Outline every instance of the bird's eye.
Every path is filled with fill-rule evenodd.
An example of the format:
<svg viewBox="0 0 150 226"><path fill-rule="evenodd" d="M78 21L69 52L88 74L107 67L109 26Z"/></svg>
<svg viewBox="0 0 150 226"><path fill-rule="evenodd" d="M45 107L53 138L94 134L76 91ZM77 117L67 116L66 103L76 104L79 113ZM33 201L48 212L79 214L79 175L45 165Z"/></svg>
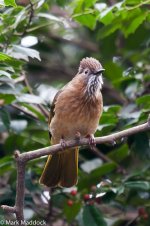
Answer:
<svg viewBox="0 0 150 226"><path fill-rule="evenodd" d="M89 71L87 70L85 70L85 74L88 74Z"/></svg>

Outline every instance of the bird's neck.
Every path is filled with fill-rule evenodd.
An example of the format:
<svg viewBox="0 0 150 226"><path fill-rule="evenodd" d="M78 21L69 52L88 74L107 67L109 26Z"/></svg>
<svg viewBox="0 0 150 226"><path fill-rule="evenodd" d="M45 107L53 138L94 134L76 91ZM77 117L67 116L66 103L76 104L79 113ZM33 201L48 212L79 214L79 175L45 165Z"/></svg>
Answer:
<svg viewBox="0 0 150 226"><path fill-rule="evenodd" d="M102 87L103 81L101 76L92 76L89 78L86 76L85 78L83 74L77 74L70 83L71 87L74 87L75 94L77 90L79 96L78 97L86 100L87 102L95 99L99 94ZM80 96L79 94L80 92Z"/></svg>
<svg viewBox="0 0 150 226"><path fill-rule="evenodd" d="M85 88L86 96L87 94L89 98L95 96L97 93L98 91L99 93L102 87L103 81L101 76L91 76L88 80Z"/></svg>

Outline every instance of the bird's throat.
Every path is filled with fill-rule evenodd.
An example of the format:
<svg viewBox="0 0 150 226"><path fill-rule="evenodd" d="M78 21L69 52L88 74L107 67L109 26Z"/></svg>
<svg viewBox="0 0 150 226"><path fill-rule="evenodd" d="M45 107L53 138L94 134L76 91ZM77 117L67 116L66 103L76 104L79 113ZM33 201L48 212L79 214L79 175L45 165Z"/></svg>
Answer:
<svg viewBox="0 0 150 226"><path fill-rule="evenodd" d="M91 97L94 95L95 96L97 92L99 92L101 90L103 83L102 76L96 76L98 75L94 76L92 75L89 79L87 83L86 92L90 98Z"/></svg>

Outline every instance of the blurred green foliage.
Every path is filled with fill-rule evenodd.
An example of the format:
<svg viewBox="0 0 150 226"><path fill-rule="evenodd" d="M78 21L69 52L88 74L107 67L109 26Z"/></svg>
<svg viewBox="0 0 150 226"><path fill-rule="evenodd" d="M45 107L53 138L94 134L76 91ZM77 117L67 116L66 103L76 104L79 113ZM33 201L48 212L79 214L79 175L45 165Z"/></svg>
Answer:
<svg viewBox="0 0 150 226"><path fill-rule="evenodd" d="M38 149L49 145L47 122L45 115L56 91L75 75L80 60L86 56L92 56L100 60L105 68L103 93L104 103L104 111L95 136L102 136L140 124L146 121L150 112L150 38L149 34L150 26L150 0L130 0L119 1L113 0L106 1L86 0L62 0L45 1L27 0L0 1L0 179L0 204L13 205L15 200L16 187L16 169L13 154L16 149L22 152ZM46 158L41 158L28 163L26 171L26 179L25 214L26 219L41 219L61 225L102 226L150 226L150 145L149 132L143 132L117 142L114 146L110 144L97 145L98 150L108 159L100 161L98 156L85 148L81 150L79 161L79 180L76 188L68 189L56 189L51 192L51 200L49 201L48 192L38 182ZM0 221L9 216L0 210ZM77 189L74 194L70 192Z"/></svg>

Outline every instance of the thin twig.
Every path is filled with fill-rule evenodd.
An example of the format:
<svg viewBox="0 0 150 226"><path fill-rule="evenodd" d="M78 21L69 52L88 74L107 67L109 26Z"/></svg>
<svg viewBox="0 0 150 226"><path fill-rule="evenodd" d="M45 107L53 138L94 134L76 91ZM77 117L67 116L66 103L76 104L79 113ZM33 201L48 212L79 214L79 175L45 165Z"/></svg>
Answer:
<svg viewBox="0 0 150 226"><path fill-rule="evenodd" d="M107 156L105 155L95 146L96 147L92 147L92 149L90 149L94 154L105 162L113 162L113 160ZM118 171L116 172L119 172L123 174L126 174L126 170L121 166L117 163L117 169Z"/></svg>
<svg viewBox="0 0 150 226"><path fill-rule="evenodd" d="M14 207L6 206L7 205L1 207L6 211L10 213L14 213L16 214L16 218L19 222L23 222L24 217L23 212L24 201L25 185L25 167L27 162L34 159L39 158L39 157L51 154L52 155L62 150L61 144L57 144L52 146L36 150L21 154L17 152L15 152L15 156L17 163L17 175L16 196L16 200L15 205ZM134 134L150 130L150 120L148 117L148 122L132 128L126 129L122 131L114 133L110 135L95 138L95 142L98 144L105 143L111 143L112 145L113 141L115 141L124 137L127 137ZM85 138L81 138L83 139L78 140L80 139L71 140L66 142L66 147L69 148L79 146L88 145L89 143L89 139ZM20 226L24 225L20 223ZM71 148L70 151L72 150Z"/></svg>
<svg viewBox="0 0 150 226"><path fill-rule="evenodd" d="M95 147L92 147L92 149L90 149L93 153L96 154L96 156L98 156L100 159L102 159L104 162L112 162L112 160L110 158L103 154L101 151L99 151L99 149L96 146ZM93 150L92 150L93 149Z"/></svg>
<svg viewBox="0 0 150 226"><path fill-rule="evenodd" d="M38 117L33 113L27 110L23 107L20 106L16 104L11 104L11 106L22 112L30 117L35 119L38 120Z"/></svg>
<svg viewBox="0 0 150 226"><path fill-rule="evenodd" d="M48 119L49 116L49 112L45 109L47 108L44 108L41 104L37 104L37 106L46 118ZM26 86L27 87L30 94L34 95L34 94L28 80L26 75L24 72L24 79L25 77L24 81Z"/></svg>
<svg viewBox="0 0 150 226"><path fill-rule="evenodd" d="M129 7L125 5L125 9L128 10L133 10L137 8L139 8L144 5L146 5L150 3L150 0L145 0L147 1L140 1L142 2L134 6Z"/></svg>
<svg viewBox="0 0 150 226"><path fill-rule="evenodd" d="M14 84L18 83L23 82L25 78L24 75L22 75L17 78L13 80Z"/></svg>
<svg viewBox="0 0 150 226"><path fill-rule="evenodd" d="M29 28L32 21L33 15L34 17L34 13L33 2L32 4L31 0L29 0L30 11L29 12L29 18L27 23L22 34L23 37L27 32L28 28Z"/></svg>

